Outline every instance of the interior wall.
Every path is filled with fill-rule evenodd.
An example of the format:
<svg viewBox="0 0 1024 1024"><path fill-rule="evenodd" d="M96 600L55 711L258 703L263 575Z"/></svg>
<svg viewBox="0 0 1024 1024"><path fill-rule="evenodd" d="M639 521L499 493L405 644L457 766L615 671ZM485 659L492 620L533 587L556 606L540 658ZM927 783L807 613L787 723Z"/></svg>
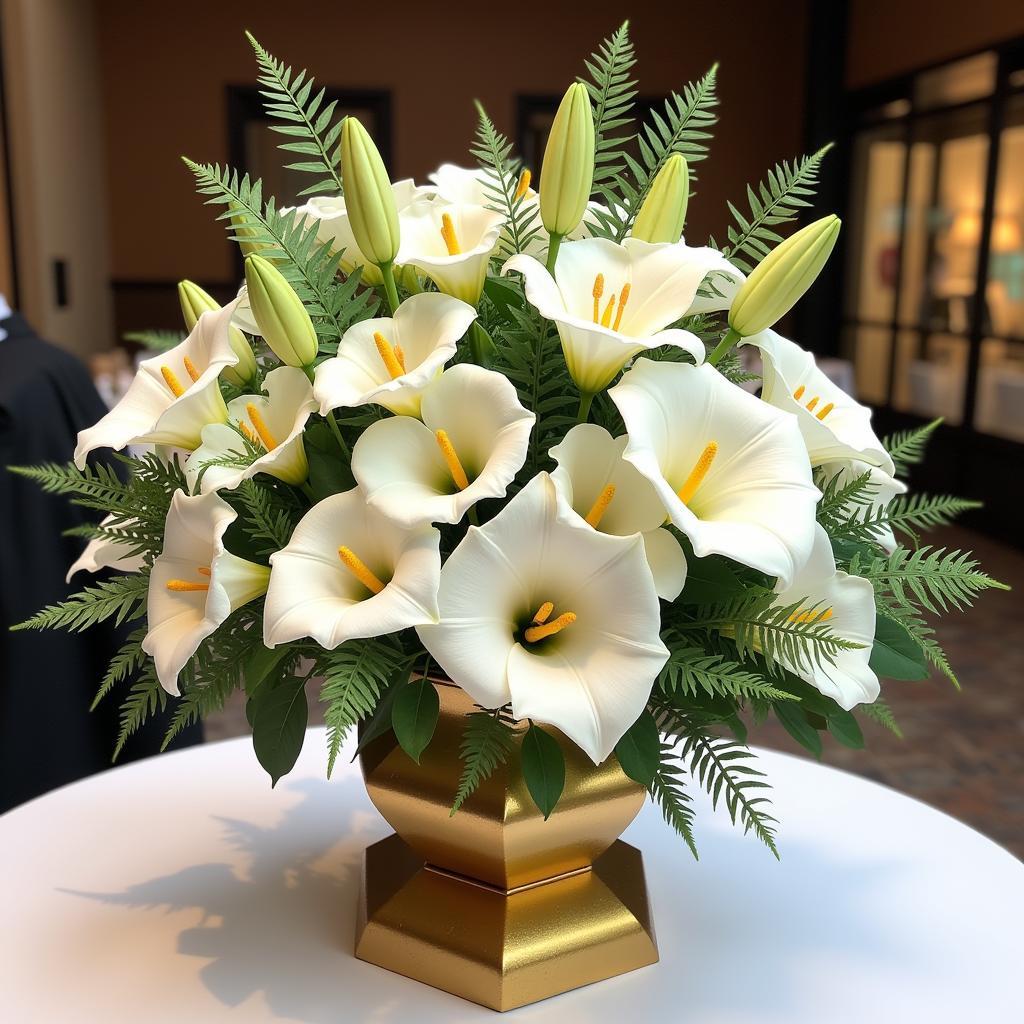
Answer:
<svg viewBox="0 0 1024 1024"><path fill-rule="evenodd" d="M84 355L113 344L104 146L93 4L88 0L2 0L5 92L11 153L11 187L14 195L21 308L41 334L68 349ZM59 258L67 263L67 306L58 307L53 264Z"/></svg>
<svg viewBox="0 0 1024 1024"><path fill-rule="evenodd" d="M274 54L298 67L308 67L322 85L391 89L394 144L393 177L424 175L446 159L468 164L467 147L476 124L471 100L478 96L501 129L513 135L516 94L559 94L582 68L583 58L624 18L622 4L600 0L588 4L547 2L542 10L477 7L468 18L455 7L435 9L405 0L379 4L315 4L298 17L284 6L228 0L179 0L173 5L143 5L134 0L106 0L97 8L111 213L112 275L121 281L173 280L186 275L202 281L228 281L232 273L230 249L211 211L196 199L180 153L202 161L227 160L226 85L254 82L256 62L242 32L246 27ZM698 76L719 58L723 120L701 176L688 225L691 239L724 234L727 198L742 201L746 182L760 178L773 162L799 154L802 141L806 0L763 5L746 0L739 4L670 7L652 0L637 0L629 7L643 94L664 94Z"/></svg>
<svg viewBox="0 0 1024 1024"><path fill-rule="evenodd" d="M1024 34L1024 0L982 0L978 2L918 0L849 0L849 16L847 64L847 85L852 90L881 81Z"/></svg>

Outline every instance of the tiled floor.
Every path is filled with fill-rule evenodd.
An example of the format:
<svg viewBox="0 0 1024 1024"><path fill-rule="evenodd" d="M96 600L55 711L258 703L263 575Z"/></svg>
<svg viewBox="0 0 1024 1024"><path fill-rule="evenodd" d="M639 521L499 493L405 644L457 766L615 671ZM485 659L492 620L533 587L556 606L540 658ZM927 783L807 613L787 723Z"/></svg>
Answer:
<svg viewBox="0 0 1024 1024"><path fill-rule="evenodd" d="M950 528L928 538L934 543L975 550L985 569L1013 587L1013 592L987 592L970 613L946 618L939 626L941 638L964 688L959 693L942 677L921 683L889 682L884 693L904 732L903 741L870 723L866 724L867 749L853 752L827 739L824 762L868 777L922 800L974 826L1024 859L1024 631L1024 554L958 528ZM207 739L219 739L248 732L241 699L207 722ZM751 735L754 744L796 752L794 744L780 727L772 722ZM317 715L315 695L311 694L311 715Z"/></svg>

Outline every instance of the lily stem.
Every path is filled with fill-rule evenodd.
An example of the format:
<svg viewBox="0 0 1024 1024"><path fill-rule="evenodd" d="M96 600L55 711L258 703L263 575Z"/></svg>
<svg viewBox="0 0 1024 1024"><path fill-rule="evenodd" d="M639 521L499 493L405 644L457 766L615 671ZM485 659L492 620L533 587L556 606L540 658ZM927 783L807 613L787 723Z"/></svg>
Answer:
<svg viewBox="0 0 1024 1024"><path fill-rule="evenodd" d="M489 366L491 353L494 349L494 343L483 327L475 320L470 326L469 337L472 358L475 363L485 368Z"/></svg>
<svg viewBox="0 0 1024 1024"><path fill-rule="evenodd" d="M735 345L742 338L731 326L708 358L708 363L715 367L721 360Z"/></svg>
<svg viewBox="0 0 1024 1024"><path fill-rule="evenodd" d="M555 264L563 236L550 231L549 236L549 245L546 266L549 274L554 275Z"/></svg>
<svg viewBox="0 0 1024 1024"><path fill-rule="evenodd" d="M341 433L340 427L336 420L333 410L328 412L326 419L339 446L347 461L351 461L351 452Z"/></svg>
<svg viewBox="0 0 1024 1024"><path fill-rule="evenodd" d="M380 270L382 275L384 288L391 314L393 315L399 306L399 300L397 288L394 275L393 264L389 263L380 265Z"/></svg>
<svg viewBox="0 0 1024 1024"><path fill-rule="evenodd" d="M479 527L479 520L475 506L471 506L467 511L468 518L472 526Z"/></svg>
<svg viewBox="0 0 1024 1024"><path fill-rule="evenodd" d="M587 423L591 406L595 395L589 392L581 392L579 406L577 416L577 424Z"/></svg>

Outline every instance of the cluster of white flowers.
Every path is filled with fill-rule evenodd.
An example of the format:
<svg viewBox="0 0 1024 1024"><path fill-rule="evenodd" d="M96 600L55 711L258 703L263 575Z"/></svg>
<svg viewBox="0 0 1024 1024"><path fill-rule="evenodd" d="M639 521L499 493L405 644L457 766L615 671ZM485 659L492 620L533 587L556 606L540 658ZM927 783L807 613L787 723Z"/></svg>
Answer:
<svg viewBox="0 0 1024 1024"><path fill-rule="evenodd" d="M440 524L476 523L478 501L504 498L526 461L536 420L503 373L468 362L454 363L460 340L473 328L488 269L508 228L504 217L491 208L483 173L444 165L425 188L404 180L391 186L401 242L385 273L398 269L411 294L387 316L357 322L341 337L336 354L319 360L285 357L273 337L288 331L244 292L224 309L206 309L180 346L145 361L123 401L78 440L78 467L95 448L151 443L183 450L190 494L176 493L166 523L165 548L152 567L145 643L165 688L176 694L178 675L202 642L239 606L265 594L263 642L270 647L308 637L329 650L346 641L415 628L426 651L480 705L553 724L600 763L643 710L668 652L662 641L659 601L674 601L687 585L683 535L697 558L718 554L774 578L779 607L801 602L800 615L827 622L839 637L863 646L840 652L833 662L786 665L846 709L877 697L878 682L868 663L876 623L872 585L837 569L828 537L816 523L815 467L829 476L874 474L881 503L902 489L865 410L816 368L813 356L768 329L742 339L764 358L764 393L754 398L705 361L705 344L677 324L692 313L728 310L745 277L715 249L629 237L622 243L588 236L592 209L557 245L557 257L541 263L549 238L505 261L501 274L522 274L527 301L558 330L569 373L586 400L580 422L548 453L556 468L533 476L484 526L472 525L442 565ZM314 503L268 568L229 553L223 539L236 514L221 496L260 472L300 487L309 473L302 435L311 416L370 404L389 410L361 433L350 452L355 488ZM363 253L345 199L320 197L295 210L368 286L386 283L380 266ZM284 363L262 376L262 392L223 401L219 377L239 364L238 329L266 340ZM620 438L585 420L590 397L607 388L627 430ZM110 540L94 541L74 568L136 568ZM524 223L541 222L540 199L524 179L519 195ZM693 362L653 361L640 353L663 345L681 349ZM420 278L431 280L438 291L421 291Z"/></svg>

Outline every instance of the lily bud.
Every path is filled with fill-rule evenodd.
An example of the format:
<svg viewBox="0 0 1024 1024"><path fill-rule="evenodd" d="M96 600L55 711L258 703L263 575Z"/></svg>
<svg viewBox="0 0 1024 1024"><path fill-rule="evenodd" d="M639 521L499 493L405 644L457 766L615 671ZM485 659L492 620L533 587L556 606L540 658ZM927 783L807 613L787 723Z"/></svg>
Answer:
<svg viewBox="0 0 1024 1024"><path fill-rule="evenodd" d="M564 236L577 227L582 220L592 191L594 168L594 123L589 96L585 85L575 82L565 93L553 121L542 163L540 187L540 210L544 228L553 235Z"/></svg>
<svg viewBox="0 0 1024 1024"><path fill-rule="evenodd" d="M390 180L378 150L368 133L355 117L349 116L344 120L340 146L341 168L349 223L358 248L372 263L382 266L392 264L399 250L400 236L397 208Z"/></svg>
<svg viewBox="0 0 1024 1024"><path fill-rule="evenodd" d="M772 326L793 307L815 280L829 257L839 234L841 222L837 216L829 215L805 227L782 242L765 257L742 285L733 302L728 319L729 327L741 337L750 337Z"/></svg>
<svg viewBox="0 0 1024 1024"><path fill-rule="evenodd" d="M252 349L240 330L234 326L229 326L228 331L231 348L239 360L236 365L223 368L222 375L231 382L240 386L245 385L256 376L257 366ZM185 280L178 283L179 300L186 328L190 333L204 312L220 310L221 306L204 290L193 282Z"/></svg>
<svg viewBox="0 0 1024 1024"><path fill-rule="evenodd" d="M253 254L245 260L245 275L249 301L253 315L267 344L283 363L295 367L305 367L311 365L318 353L318 343L314 326L300 299L279 271L265 258Z"/></svg>
<svg viewBox="0 0 1024 1024"><path fill-rule="evenodd" d="M232 202L228 204L228 209L232 211L230 220L237 243L244 256L253 254L266 247L262 244L247 240L256 236L253 228L247 225L245 216L238 205Z"/></svg>
<svg viewBox="0 0 1024 1024"><path fill-rule="evenodd" d="M636 216L632 231L632 237L654 243L678 243L682 235L689 197L689 174L687 162L681 154L672 154L656 176Z"/></svg>

